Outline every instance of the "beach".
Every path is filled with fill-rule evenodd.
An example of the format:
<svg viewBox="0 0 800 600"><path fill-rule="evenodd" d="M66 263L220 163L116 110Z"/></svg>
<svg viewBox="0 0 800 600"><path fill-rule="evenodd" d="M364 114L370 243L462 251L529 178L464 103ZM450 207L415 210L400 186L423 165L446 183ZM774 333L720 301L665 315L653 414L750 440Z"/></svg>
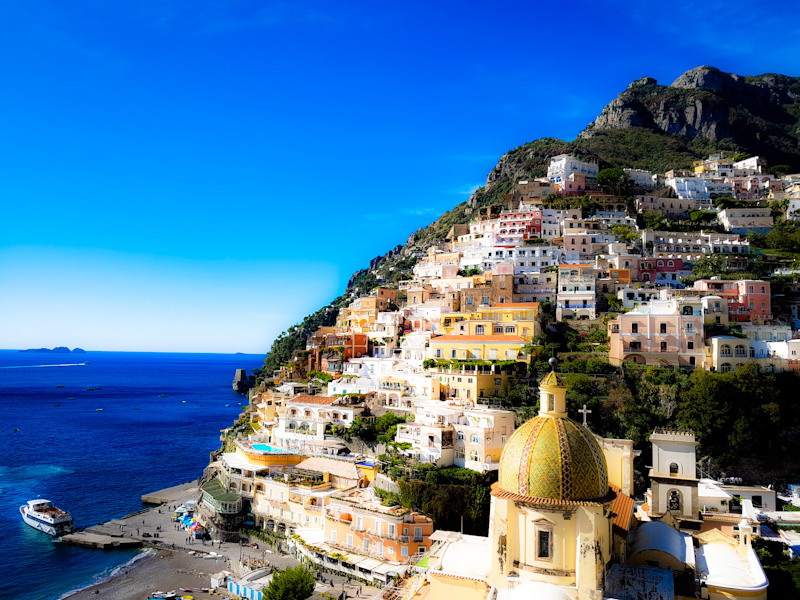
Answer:
<svg viewBox="0 0 800 600"><path fill-rule="evenodd" d="M191 588L209 587L211 575L224 569L224 564L219 564L214 560L192 556L182 550L162 550L157 551L154 555L137 561L128 568L123 567L120 572L101 583L79 591L69 596L69 600L88 600L92 599L113 600L142 600L155 591L173 591L180 592L180 587ZM216 597L204 592L193 591L190 595L197 599Z"/></svg>
<svg viewBox="0 0 800 600"><path fill-rule="evenodd" d="M193 592L187 594L198 600L220 596L194 589L210 587L212 575L225 571L231 574L243 574L250 567L266 565L282 570L301 564L294 558L260 539L250 539L242 533L242 542L203 542L190 538L185 530L171 520L174 509L188 501L198 499L199 489L196 482L190 482L145 495L147 498L164 500L162 504L89 529L97 535L109 539L137 540L143 543L151 555L137 560L128 566L124 566L105 581L78 591L68 596L69 600L84 600L100 598L104 600L142 600L153 592L181 592L180 588L191 588ZM347 581L346 577L320 573L315 590L315 598L327 592L337 598L344 592L347 597L372 597L378 592L378 588ZM113 552L113 550L99 550L95 552Z"/></svg>

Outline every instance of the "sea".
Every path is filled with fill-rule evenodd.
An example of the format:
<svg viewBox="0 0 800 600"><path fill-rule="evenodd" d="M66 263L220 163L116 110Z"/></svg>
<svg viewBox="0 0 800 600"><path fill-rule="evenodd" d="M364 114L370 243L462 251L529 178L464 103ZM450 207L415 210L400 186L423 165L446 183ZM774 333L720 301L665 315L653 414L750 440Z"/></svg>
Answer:
<svg viewBox="0 0 800 600"><path fill-rule="evenodd" d="M49 499L58 507L69 511L78 527L87 527L129 514L145 507L139 498L144 494L199 478L209 461L209 454L220 446L220 430L234 423L247 396L231 391L236 368L251 370L262 365L264 355L100 352L53 354L0 350L0 599L57 600L77 590L101 581L143 556L141 550L95 550L66 545L26 525L21 519L18 507L37 497Z"/></svg>

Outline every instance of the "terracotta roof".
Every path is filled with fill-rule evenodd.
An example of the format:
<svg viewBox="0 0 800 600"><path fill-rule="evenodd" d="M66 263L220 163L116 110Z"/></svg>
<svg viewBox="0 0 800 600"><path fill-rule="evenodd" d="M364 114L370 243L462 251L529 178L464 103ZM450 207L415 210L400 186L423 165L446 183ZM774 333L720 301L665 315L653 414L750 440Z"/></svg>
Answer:
<svg viewBox="0 0 800 600"><path fill-rule="evenodd" d="M523 343L525 340L521 337L513 335L443 335L431 339L431 342L442 342L446 343L453 342L464 342L511 343Z"/></svg>
<svg viewBox="0 0 800 600"><path fill-rule="evenodd" d="M502 489L497 482L491 485L491 495L501 499L508 499L514 501L524 502L529 504L544 505L556 507L585 506L599 506L607 502L613 501L615 494L612 490L602 498L592 501L580 501L530 497L513 493Z"/></svg>
<svg viewBox="0 0 800 600"><path fill-rule="evenodd" d="M615 515L613 522L613 528L624 537L626 537L630 528L634 507L634 498L621 492L620 488L613 484L609 484L609 487L617 494L611 505L611 510Z"/></svg>
<svg viewBox="0 0 800 600"><path fill-rule="evenodd" d="M292 398L289 402L300 404L332 405L338 398L324 396L306 395L300 395Z"/></svg>

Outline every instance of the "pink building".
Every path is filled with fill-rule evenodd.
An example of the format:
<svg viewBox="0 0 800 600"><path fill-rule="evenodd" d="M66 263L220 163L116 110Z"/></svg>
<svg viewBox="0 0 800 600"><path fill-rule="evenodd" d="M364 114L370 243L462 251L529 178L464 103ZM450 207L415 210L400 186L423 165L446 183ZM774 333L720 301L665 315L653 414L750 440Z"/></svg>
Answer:
<svg viewBox="0 0 800 600"><path fill-rule="evenodd" d="M522 240L527 239L537 238L541 236L542 221L542 214L540 209L533 207L529 205L521 204L519 208L515 210L503 210L499 219L499 226L497 232L498 237L497 241L498 245L509 244L516 246L521 244Z"/></svg>
<svg viewBox="0 0 800 600"><path fill-rule="evenodd" d="M728 300L729 320L739 322L772 320L771 307L771 296L770 283L762 280L730 280L707 279L695 281L694 289L717 295Z"/></svg>
<svg viewBox="0 0 800 600"><path fill-rule="evenodd" d="M608 323L609 345L609 362L615 366L625 362L634 362L639 364L656 365L666 364L682 366L703 367L705 359L702 303L699 298L678 298L670 300L655 300L640 306Z"/></svg>

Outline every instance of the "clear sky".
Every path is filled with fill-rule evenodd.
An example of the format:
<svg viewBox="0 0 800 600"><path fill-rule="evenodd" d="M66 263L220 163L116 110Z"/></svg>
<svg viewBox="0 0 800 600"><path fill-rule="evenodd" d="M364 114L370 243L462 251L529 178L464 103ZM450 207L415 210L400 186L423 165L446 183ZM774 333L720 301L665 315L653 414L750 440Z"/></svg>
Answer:
<svg viewBox="0 0 800 600"><path fill-rule="evenodd" d="M350 274L469 196L506 150L543 136L571 139L634 79L648 75L668 84L688 69L707 63L738 74L777 72L800 77L800 34L794 2L472 2L337 2L245 0L40 0L1 3L0 93L0 348L79 346L88 350L266 352L275 335L342 292Z"/></svg>

